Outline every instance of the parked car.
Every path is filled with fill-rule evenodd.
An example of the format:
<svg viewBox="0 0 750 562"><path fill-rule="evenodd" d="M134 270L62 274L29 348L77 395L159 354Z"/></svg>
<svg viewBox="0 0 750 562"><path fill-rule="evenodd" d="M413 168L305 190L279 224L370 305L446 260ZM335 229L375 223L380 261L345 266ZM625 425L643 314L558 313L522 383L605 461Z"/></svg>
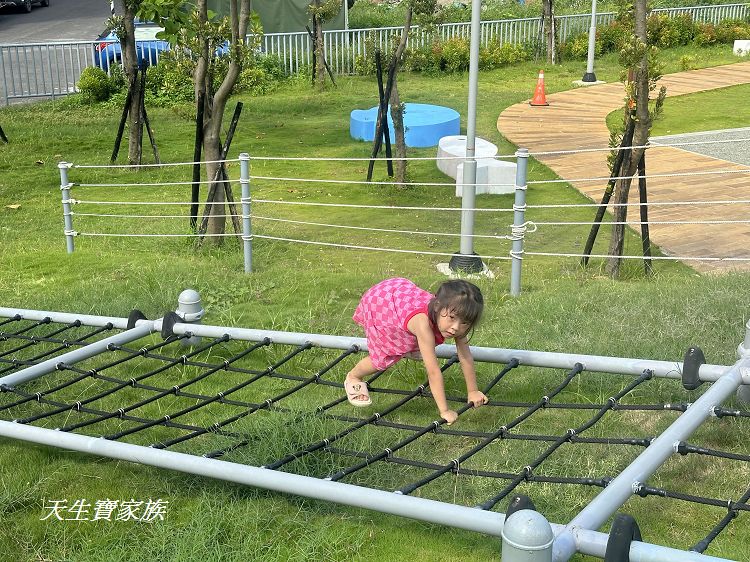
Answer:
<svg viewBox="0 0 750 562"><path fill-rule="evenodd" d="M139 67L145 63L154 66L158 61L159 53L170 49L169 42L157 39L156 34L164 29L150 22L135 22L136 55ZM95 44L93 52L94 65L108 72L111 64L122 64L122 51L119 39L113 31L100 35Z"/></svg>
<svg viewBox="0 0 750 562"><path fill-rule="evenodd" d="M20 7L27 13L32 11L32 4L38 4L43 7L49 7L49 0L0 0L0 8L11 6L15 6Z"/></svg>

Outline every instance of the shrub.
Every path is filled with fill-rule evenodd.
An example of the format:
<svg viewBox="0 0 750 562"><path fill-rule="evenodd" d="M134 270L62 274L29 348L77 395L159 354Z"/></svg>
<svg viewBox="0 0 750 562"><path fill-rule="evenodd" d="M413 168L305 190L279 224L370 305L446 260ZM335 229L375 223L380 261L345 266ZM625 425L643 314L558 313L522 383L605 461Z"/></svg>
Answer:
<svg viewBox="0 0 750 562"><path fill-rule="evenodd" d="M685 55L679 59L680 68L684 71L691 70L695 69L695 56Z"/></svg>
<svg viewBox="0 0 750 562"><path fill-rule="evenodd" d="M502 44L496 40L489 43L486 48L480 49L479 65L483 69L488 70L498 68L526 60L530 59L530 53L525 46L521 45L506 43Z"/></svg>
<svg viewBox="0 0 750 562"><path fill-rule="evenodd" d="M716 25L716 38L718 43L730 43L738 39L746 39L750 37L750 23L740 20L725 20Z"/></svg>
<svg viewBox="0 0 750 562"><path fill-rule="evenodd" d="M99 102L107 100L111 93L109 77L105 71L97 67L87 67L82 72L78 84L78 88L84 98L91 102Z"/></svg>
<svg viewBox="0 0 750 562"><path fill-rule="evenodd" d="M440 67L449 73L462 72L468 70L470 61L470 47L468 39L456 38L451 38L444 42L442 48Z"/></svg>
<svg viewBox="0 0 750 562"><path fill-rule="evenodd" d="M583 59L587 58L588 50L588 34L583 33L578 35L566 42L561 47L561 55L566 59ZM601 42L597 45L601 50Z"/></svg>
<svg viewBox="0 0 750 562"><path fill-rule="evenodd" d="M601 46L601 53L619 52L625 45L629 41L631 36L631 32L623 22L616 20L606 26L597 29L597 41Z"/></svg>
<svg viewBox="0 0 750 562"><path fill-rule="evenodd" d="M168 105L175 103L191 101L195 98L192 75L192 63L188 57L181 55L176 51L163 52L157 65L151 66L147 69L146 84L147 91L151 93L157 105Z"/></svg>
<svg viewBox="0 0 750 562"><path fill-rule="evenodd" d="M120 64L111 64L109 72L109 76L110 92L113 93L119 92L125 88L127 83L124 71Z"/></svg>
<svg viewBox="0 0 750 562"><path fill-rule="evenodd" d="M717 41L716 30L714 24L710 23L702 23L698 25L698 29L694 41L699 46L707 46L715 44Z"/></svg>

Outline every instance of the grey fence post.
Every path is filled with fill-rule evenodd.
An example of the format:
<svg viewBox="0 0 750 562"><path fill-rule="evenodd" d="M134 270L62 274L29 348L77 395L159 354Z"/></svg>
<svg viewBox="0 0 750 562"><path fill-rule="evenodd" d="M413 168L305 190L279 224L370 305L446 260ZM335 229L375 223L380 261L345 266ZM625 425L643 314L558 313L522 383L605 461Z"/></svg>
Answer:
<svg viewBox="0 0 750 562"><path fill-rule="evenodd" d="M523 256L523 249L525 229L525 219L528 159L528 149L521 148L516 152L517 164L516 179L515 183L514 220L512 231L513 240L510 255L512 259L511 268L511 285L510 290L511 296L519 296L521 291L521 272Z"/></svg>
<svg viewBox="0 0 750 562"><path fill-rule="evenodd" d="M246 274L252 272L252 245L251 222L251 207L249 161L250 158L248 153L241 153L239 156L241 168L241 175L240 179L242 196L241 200L243 217L243 232L244 270Z"/></svg>
<svg viewBox="0 0 750 562"><path fill-rule="evenodd" d="M64 231L66 238L67 253L73 253L74 249L74 243L73 239L75 232L73 229L71 209L70 198L70 189L71 185L68 180L68 169L72 164L64 162L59 162L58 167L60 172L62 199L64 222Z"/></svg>

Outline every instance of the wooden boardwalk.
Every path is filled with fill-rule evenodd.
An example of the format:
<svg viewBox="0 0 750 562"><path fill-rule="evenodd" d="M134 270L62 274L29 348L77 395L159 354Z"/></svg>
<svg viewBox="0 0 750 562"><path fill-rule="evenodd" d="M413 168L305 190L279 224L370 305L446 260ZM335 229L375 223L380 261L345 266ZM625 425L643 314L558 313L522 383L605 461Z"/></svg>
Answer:
<svg viewBox="0 0 750 562"><path fill-rule="evenodd" d="M624 87L620 82L590 86L548 95L549 107L532 107L527 103L517 104L506 109L498 118L497 126L502 135L518 146L528 148L532 154L550 151L575 150L608 147L609 133L605 121L606 115L623 106ZM717 257L750 258L750 224L725 224L717 225L695 224L666 225L652 224L650 230L652 241L667 255L683 257ZM648 178L648 202L750 200L750 173L723 174ZM533 156L598 204L607 182L582 182L575 179L609 176L606 151L548 155L540 154ZM741 84L750 83L750 61L730 65L665 75L657 84L667 86L667 96L675 96ZM726 170L747 170L747 167L673 147L654 147L647 151L647 175L672 174ZM750 220L750 204L703 204L699 205L649 206L649 222L672 221ZM684 262L700 272L736 270L750 271L750 261L696 261L691 259ZM628 215L630 220L639 220L637 208L631 207ZM637 184L633 183L630 202L637 202ZM609 236L607 229L600 232L600 236Z"/></svg>

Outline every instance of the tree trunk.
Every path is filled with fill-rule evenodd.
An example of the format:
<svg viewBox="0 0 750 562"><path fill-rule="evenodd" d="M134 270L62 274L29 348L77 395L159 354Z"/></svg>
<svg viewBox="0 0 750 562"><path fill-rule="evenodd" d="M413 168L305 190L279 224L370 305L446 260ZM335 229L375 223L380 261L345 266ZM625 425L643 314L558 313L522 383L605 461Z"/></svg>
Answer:
<svg viewBox="0 0 750 562"><path fill-rule="evenodd" d="M630 153L630 157L623 162L621 175L627 179L618 180L616 187L615 203L620 205L615 207L614 216L615 223L624 223L627 219L627 207L628 197L633 175L635 175L644 152L643 146L647 143L651 124L648 104L649 96L649 81L648 50L646 49L635 71L635 98L636 110L633 143L635 147ZM610 257L606 267L607 273L613 278L619 277L623 252L625 224L613 224L609 252ZM643 45L647 45L646 26L646 0L635 0L635 36Z"/></svg>
<svg viewBox="0 0 750 562"><path fill-rule="evenodd" d="M214 179L221 164L209 162L220 160L222 151L220 135L224 112L230 95L238 79L241 69L240 43L246 37L250 11L249 0L234 0L230 0L230 11L232 34L230 45L230 61L227 73L217 91L212 95L207 91L211 73L208 39L203 40L201 56L196 67L195 80L196 98L200 88L207 92L203 131L204 153L206 160L206 177ZM220 184L209 190L207 205L210 205L208 225L206 233L210 235L224 234L226 222L225 211L225 188ZM207 18L207 0L198 0L199 17L205 22ZM221 236L213 236L208 239L215 244L220 244L223 239ZM231 187L227 190L231 193Z"/></svg>
<svg viewBox="0 0 750 562"><path fill-rule="evenodd" d="M315 65L314 72L316 88L319 91L323 90L325 86L326 75L325 62L324 44L322 19L316 15L313 19L314 49L315 53ZM320 8L320 0L314 0L314 4L316 8Z"/></svg>
<svg viewBox="0 0 750 562"><path fill-rule="evenodd" d="M544 24L547 59L548 63L553 65L557 63L556 56L556 24L554 14L553 0L543 0L542 5L543 20Z"/></svg>
<svg viewBox="0 0 750 562"><path fill-rule="evenodd" d="M395 173L395 181L402 184L406 182L406 170L407 166L406 155L405 130L404 124L403 111L398 90L397 76L394 76L393 85L390 101L390 111L394 127L396 148Z"/></svg>
<svg viewBox="0 0 750 562"><path fill-rule="evenodd" d="M407 170L405 134L405 130L403 118L403 113L398 90L397 76L401 58L406 48L413 15L413 9L409 7L406 14L405 23L398 47L393 54L389 68L389 77L392 82L392 88L390 94L391 117L394 125L395 140L397 160L396 161L395 182L406 183Z"/></svg>
<svg viewBox="0 0 750 562"><path fill-rule="evenodd" d="M123 70L128 83L129 100L128 115L129 138L128 151L128 163L132 165L141 164L143 134L143 127L141 105L141 98L143 94L140 80L138 80L138 67L135 38L135 29L134 20L137 9L133 2L120 0L120 9L123 15L124 32L120 38Z"/></svg>

